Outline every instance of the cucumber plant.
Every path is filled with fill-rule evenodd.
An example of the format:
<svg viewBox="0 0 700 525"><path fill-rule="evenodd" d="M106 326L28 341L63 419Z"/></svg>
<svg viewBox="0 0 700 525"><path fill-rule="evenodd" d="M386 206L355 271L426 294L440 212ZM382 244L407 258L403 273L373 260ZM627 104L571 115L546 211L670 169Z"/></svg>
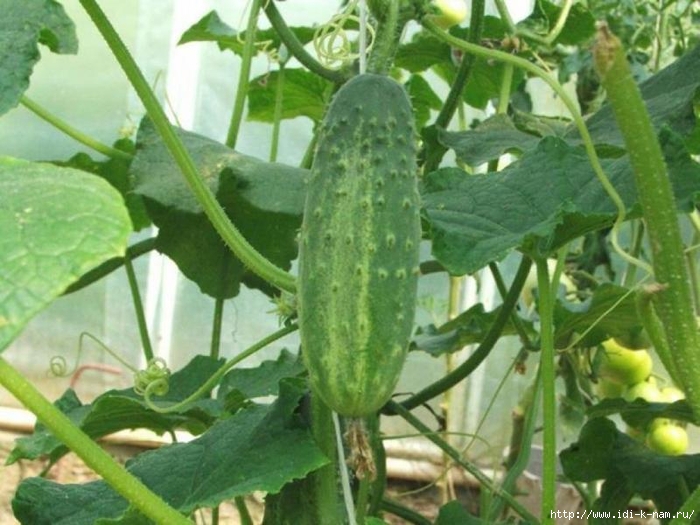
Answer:
<svg viewBox="0 0 700 525"><path fill-rule="evenodd" d="M58 53L76 52L75 28L58 1L36 0L0 10L0 40L10 51L0 58L0 111L20 104L107 160L79 156L47 165L0 157L0 349L4 349L41 308L122 268L127 274L147 369L136 373L134 387L106 392L85 405L71 389L52 405L8 360L0 359L0 383L38 416L35 434L19 440L7 462L46 457L50 466L73 449L103 480L68 486L39 477L20 483L12 507L20 523L113 522L190 523L201 509L211 509L207 521L220 522L219 505L232 500L243 523L254 523L245 495L265 492L264 524L379 524L391 513L410 523L554 523L558 461L567 479L578 484L586 508L618 514L640 495L670 523L687 523L700 501L697 456L685 453L700 411L696 316L700 307L700 276L695 248L700 242L697 94L700 87L699 7L692 2L563 2L537 1L532 12L516 22L506 1L496 1L498 16L487 16L484 0L472 0L469 15L462 0L349 0L330 21L289 28L283 2L252 0L244 32L232 29L215 11L194 22L180 42L211 41L241 57L238 89L223 143L173 126L128 49L96 0L79 1L146 108L136 136L105 145L79 131L24 94L41 44ZM132 261L157 248L215 301L210 351L171 373L154 354ZM445 462L471 473L481 492L479 511L468 512L457 502L448 503L428 517L389 497L381 421L395 416L443 451ZM501 483L493 482L452 434L456 385L495 360L508 388L515 370L529 383L516 409ZM244 284L272 299L281 327L224 361L221 334L225 308ZM236 152L247 117L271 123L270 159L277 159L286 118L311 118L314 134L298 168ZM160 432L191 431L194 440L138 456L121 468L93 441L117 430L136 427ZM448 307L431 325L416 327L419 284L432 272L449 276ZM458 298L464 275L492 276L503 302L490 312L478 304L462 312ZM529 463L532 444L540 439L543 449L540 508L525 507L516 497L517 481ZM409 350L419 359L445 359L445 375L399 387ZM240 368L242 361L299 329L300 347L252 369ZM536 79L547 85L565 107L556 119L537 114ZM157 237L127 246L127 234L153 223ZM268 61L268 73L249 79L258 54ZM489 435L483 419L476 434L498 448L500 436ZM496 114L480 121L467 110L492 108ZM502 357L514 340L518 351L509 367ZM469 343L477 346L462 363L454 356ZM610 414L620 414L628 430L618 429ZM264 15L272 28L258 29Z"/></svg>

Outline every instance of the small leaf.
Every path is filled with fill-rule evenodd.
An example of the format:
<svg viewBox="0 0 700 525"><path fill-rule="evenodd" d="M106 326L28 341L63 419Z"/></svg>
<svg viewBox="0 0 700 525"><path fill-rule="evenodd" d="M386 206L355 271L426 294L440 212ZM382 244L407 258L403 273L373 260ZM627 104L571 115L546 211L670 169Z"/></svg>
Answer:
<svg viewBox="0 0 700 525"><path fill-rule="evenodd" d="M12 0L0 0L0 47L3 51L0 55L0 115L5 113L19 103L21 97L28 87L33 68L40 58L38 43L45 45L54 53L67 54L77 54L78 43L74 24L65 12L62 5L53 0L26 0L19 2Z"/></svg>
<svg viewBox="0 0 700 525"><path fill-rule="evenodd" d="M454 150L459 160L471 166L476 167L487 162L498 158L506 153L520 153L534 149L540 141L540 137L518 130L510 119L505 113L492 116L478 125L475 129L458 132L452 132L444 130L439 130L438 139L444 146Z"/></svg>
<svg viewBox="0 0 700 525"><path fill-rule="evenodd" d="M575 303L558 300L555 306L554 318L555 322L555 348L564 348L569 345L574 334L585 335L581 341L582 345L589 347L597 345L610 337L623 337L638 334L643 328L637 314L635 295L629 289L609 283L604 283L595 289L593 295L583 303Z"/></svg>
<svg viewBox="0 0 700 525"><path fill-rule="evenodd" d="M563 45L572 46L583 44L592 38L595 33L595 18L583 4L575 3L571 8L568 14L564 25L554 43ZM527 28L535 32L544 35L550 32L560 15L562 8L546 0L538 0L531 15L516 25L520 27Z"/></svg>
<svg viewBox="0 0 700 525"><path fill-rule="evenodd" d="M247 120L273 123L275 118L275 102L279 75L283 73L283 95L282 119L291 119L301 116L309 117L313 122L319 122L323 117L326 107L326 98L331 84L317 75L302 69L285 68L282 73L278 70L270 72L249 81Z"/></svg>
<svg viewBox="0 0 700 525"><path fill-rule="evenodd" d="M295 414L300 398L306 392L303 381L285 380L280 389L280 397L270 405L252 405L228 418L220 421L198 438L188 443L171 445L139 455L128 463L127 469L172 506L184 513L189 514L198 508L215 506L226 500L255 491L277 493L287 482L301 478L328 463L316 445L307 428L303 427ZM127 503L103 481L78 484L63 485L41 478L29 478L21 482L13 501L13 509L18 520L27 523L50 523L54 525L93 523L100 518L118 518L128 511Z"/></svg>
<svg viewBox="0 0 700 525"><path fill-rule="evenodd" d="M475 305L448 322L437 328L432 325L425 327L419 328L410 345L410 350L421 350L435 357L448 353L459 351L467 345L481 342L500 313L500 306L489 312L485 312L483 304L479 303ZM514 335L518 333L510 319L503 328L501 335ZM535 332L531 322L521 320L524 327L534 336Z"/></svg>
<svg viewBox="0 0 700 525"><path fill-rule="evenodd" d="M118 192L103 180L78 170L0 157L0 267L0 352L4 349L17 335L30 319L45 307L83 274L109 258L123 255L131 228L128 213Z"/></svg>
<svg viewBox="0 0 700 525"><path fill-rule="evenodd" d="M462 503L456 500L453 500L441 507L436 521L434 525L486 525L485 521L474 516L463 507ZM502 522L499 522L492 525L497 525Z"/></svg>
<svg viewBox="0 0 700 525"><path fill-rule="evenodd" d="M246 397L250 399L263 396L278 394L280 380L298 376L304 372L305 368L298 356L293 354L284 348L277 359L265 361L255 368L235 368L225 375L217 392L218 399L224 399L231 391L235 390L241 393Z"/></svg>
<svg viewBox="0 0 700 525"><path fill-rule="evenodd" d="M599 403L589 408L586 412L589 418L605 417L615 414L620 414L628 425L638 428L645 428L654 418L665 418L692 423L697 422L687 402L683 400L672 403L651 403L643 399L639 399L629 402L621 398L604 399Z"/></svg>
<svg viewBox="0 0 700 525"><path fill-rule="evenodd" d="M415 119L416 128L421 129L427 122L430 118L430 110L440 110L442 102L430 85L421 75L413 74L406 83L405 86L413 106Z"/></svg>
<svg viewBox="0 0 700 525"><path fill-rule="evenodd" d="M220 50L229 50L242 56L246 34L245 30L239 34L222 20L216 11L211 11L183 33L178 45L193 42L211 41L216 42ZM280 50L281 40L273 28L262 30L257 30L255 34L258 50ZM290 29L302 44L306 44L312 40L315 32L313 28L307 27L291 27Z"/></svg>

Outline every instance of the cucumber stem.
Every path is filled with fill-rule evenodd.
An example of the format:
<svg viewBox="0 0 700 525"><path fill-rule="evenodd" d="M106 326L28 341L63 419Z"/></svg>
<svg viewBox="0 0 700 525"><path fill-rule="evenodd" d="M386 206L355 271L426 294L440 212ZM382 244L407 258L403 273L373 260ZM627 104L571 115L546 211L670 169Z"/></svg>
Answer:
<svg viewBox="0 0 700 525"><path fill-rule="evenodd" d="M612 34L605 24L600 24L593 54L594 62L625 143L633 170L636 185L650 242L655 280L666 288L654 296L654 308L664 328L671 355L687 398L696 416L700 418L700 362L698 330L695 318L688 274L684 258L684 248L681 236L672 189L662 151L640 92L634 80L620 40Z"/></svg>
<svg viewBox="0 0 700 525"><path fill-rule="evenodd" d="M554 310L554 296L549 278L548 262L546 258L536 260L537 278L539 295L538 308L540 319L540 335L541 349L540 372L542 376L543 448L542 487L541 516L543 524L554 523L551 512L555 510L556 498L556 466L557 460L556 437L556 395L555 382L556 378L555 363L553 314Z"/></svg>

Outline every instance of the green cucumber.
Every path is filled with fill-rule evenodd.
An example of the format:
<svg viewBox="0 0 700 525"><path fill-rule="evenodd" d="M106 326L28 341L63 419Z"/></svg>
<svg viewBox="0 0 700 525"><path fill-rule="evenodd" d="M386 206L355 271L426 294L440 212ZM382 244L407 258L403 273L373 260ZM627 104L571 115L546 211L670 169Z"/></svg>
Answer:
<svg viewBox="0 0 700 525"><path fill-rule="evenodd" d="M413 111L405 89L391 78L373 74L362 74L348 81L336 94L323 121L308 185L300 243L298 295L302 351L309 374L312 391L341 416L363 417L377 411L392 395L404 363L414 320L421 234Z"/></svg>

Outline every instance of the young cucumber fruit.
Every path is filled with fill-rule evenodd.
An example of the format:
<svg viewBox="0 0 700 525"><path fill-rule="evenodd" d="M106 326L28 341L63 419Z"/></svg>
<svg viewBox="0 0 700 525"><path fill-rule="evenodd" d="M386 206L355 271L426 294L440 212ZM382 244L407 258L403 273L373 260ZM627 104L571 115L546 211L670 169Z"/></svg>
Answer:
<svg viewBox="0 0 700 525"><path fill-rule="evenodd" d="M412 106L404 89L391 78L373 74L362 74L348 81L335 95L322 124L308 186L300 243L298 298L302 351L309 374L312 391L341 416L362 417L377 411L391 396L403 366L414 319L421 234Z"/></svg>

